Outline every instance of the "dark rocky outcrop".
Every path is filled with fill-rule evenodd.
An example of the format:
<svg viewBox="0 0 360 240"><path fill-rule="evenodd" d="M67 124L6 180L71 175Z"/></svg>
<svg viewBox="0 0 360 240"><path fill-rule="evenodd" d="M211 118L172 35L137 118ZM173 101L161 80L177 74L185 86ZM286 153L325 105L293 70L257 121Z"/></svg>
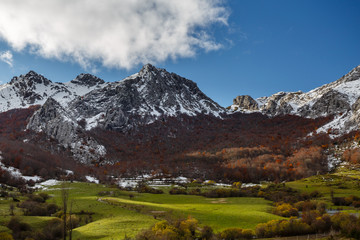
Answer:
<svg viewBox="0 0 360 240"><path fill-rule="evenodd" d="M76 78L71 81L71 83L79 85L87 86L88 87L92 87L96 85L103 84L105 83L104 80L101 79L91 74L87 74L81 73L83 74L79 74Z"/></svg>
<svg viewBox="0 0 360 240"><path fill-rule="evenodd" d="M233 104L240 106L238 107L247 110L257 110L259 109L258 104L251 96L247 95L240 95L242 96L238 96L233 100Z"/></svg>
<svg viewBox="0 0 360 240"><path fill-rule="evenodd" d="M323 115L325 116L340 113L346 112L351 109L350 106L348 96L335 90L330 90L320 97L312 106L309 115L314 117Z"/></svg>

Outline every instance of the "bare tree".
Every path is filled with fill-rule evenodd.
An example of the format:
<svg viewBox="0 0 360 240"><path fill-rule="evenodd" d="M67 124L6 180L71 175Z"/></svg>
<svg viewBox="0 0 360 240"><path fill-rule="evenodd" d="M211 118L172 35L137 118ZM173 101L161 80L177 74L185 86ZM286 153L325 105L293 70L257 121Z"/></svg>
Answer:
<svg viewBox="0 0 360 240"><path fill-rule="evenodd" d="M67 230L67 226L66 222L67 218L67 210L69 195L69 189L68 185L65 181L62 183L61 190L61 197L63 208L64 215L62 216L64 217L63 224L63 239L66 240Z"/></svg>
<svg viewBox="0 0 360 240"><path fill-rule="evenodd" d="M11 217L12 216L14 216L14 211L15 207L13 203L11 203L9 207Z"/></svg>
<svg viewBox="0 0 360 240"><path fill-rule="evenodd" d="M72 218L72 212L73 200L70 201L69 217L69 240L72 240L72 231L73 227Z"/></svg>

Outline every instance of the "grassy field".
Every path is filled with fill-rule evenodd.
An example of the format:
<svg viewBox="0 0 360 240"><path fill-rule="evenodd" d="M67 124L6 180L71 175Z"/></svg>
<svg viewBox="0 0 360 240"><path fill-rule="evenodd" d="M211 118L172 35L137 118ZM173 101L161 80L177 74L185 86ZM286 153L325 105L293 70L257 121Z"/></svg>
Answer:
<svg viewBox="0 0 360 240"><path fill-rule="evenodd" d="M131 200L120 197L116 198L103 198L104 201L121 206L142 206L142 211L145 213L151 213L153 211L168 213L178 218L186 218L187 216L191 216L199 220L202 224L211 226L216 231L220 231L226 228L233 227L239 227L249 229L254 229L257 224L261 222L265 222L272 219L279 219L279 217L269 213L270 209L270 202L259 198L229 198L211 199L198 196L176 195L170 195L164 194L160 195L146 194L143 194L135 196L135 200Z"/></svg>
<svg viewBox="0 0 360 240"><path fill-rule="evenodd" d="M132 199L129 198L129 192L121 191L100 185L85 183L73 183L68 186L69 190L70 198L73 202L73 212L90 211L94 213L92 216L93 222L78 228L74 229L74 239L122 239L126 236L133 236L143 229L148 228L160 219L164 217L175 218L184 218L191 216L199 220L201 224L213 227L215 231L220 231L226 228L233 227L249 228L253 229L258 223L265 222L272 219L279 219L280 217L269 213L270 202L259 198L235 198L211 199L198 196L159 194L143 194L135 193ZM55 186L52 190L46 191L50 194L54 196L50 201L55 201L59 206L61 202L59 186ZM96 194L101 191L115 191L118 197L100 197ZM156 214L157 219L153 218Z"/></svg>
<svg viewBox="0 0 360 240"><path fill-rule="evenodd" d="M211 226L217 232L230 227L236 227L254 229L257 224L262 222L266 222L272 219L279 219L280 217L269 213L271 208L270 202L260 198L207 198L199 196L183 195L171 195L167 193L162 194L132 193L97 184L83 183L70 183L65 186L69 192L69 207L72 203L72 212L81 218L90 217L89 223L73 230L73 239L124 239L125 236L132 237L142 230L148 228L163 218L185 218L191 216L199 220L200 224ZM22 211L16 207L15 215L25 222L30 224L35 229L39 229L45 226L52 217L23 216ZM0 201L0 222L3 226L10 220L9 211L9 206L12 201L12 199ZM48 202L57 204L61 207L61 186L53 186L46 191L51 197ZM97 194L102 191L114 192L116 197L102 197ZM9 230L2 226L1 231L7 231ZM129 194L135 195L130 199Z"/></svg>
<svg viewBox="0 0 360 240"><path fill-rule="evenodd" d="M128 192L98 184L86 183L68 183L65 187L69 192L69 206L72 205L72 212L82 219L82 226L73 230L73 239L103 239L123 239L127 236L132 237L142 230L147 229L158 221L164 219L174 219L192 217L198 219L201 225L210 225L216 233L231 227L237 227L245 229L254 229L257 224L282 217L271 214L271 202L260 198L250 198L246 197L240 198L206 198L201 196L187 195L170 195L166 188L164 194L153 194ZM335 173L312 177L285 184L303 192L312 192L316 189L323 194L322 199L328 202L331 207L330 192L333 191L335 196L344 196L355 195L360 196L360 171L341 169ZM35 229L42 229L52 217L23 216L22 212L19 208L15 208L15 215L25 222L30 224ZM4 226L10 219L9 205L13 203L11 198L0 200L0 231L10 231ZM61 206L61 185L50 187L46 192L52 197L47 201ZM99 192L111 193L111 197L107 194L99 196ZM89 223L84 225L85 217ZM25 199L21 196L20 200Z"/></svg>
<svg viewBox="0 0 360 240"><path fill-rule="evenodd" d="M334 208L338 208L332 204L331 199L331 194L332 192L334 197L344 197L352 195L360 197L360 170L353 170L346 167L340 167L333 173L322 175L318 175L292 182L286 183L286 185L299 191L304 192L310 193L316 190L320 192L322 195L321 199L328 203L329 207ZM349 207L341 207L346 209Z"/></svg>
<svg viewBox="0 0 360 240"><path fill-rule="evenodd" d="M113 188L105 187L101 185L86 183L72 183L67 186L69 189L69 202L72 203L72 212L80 216L81 211L91 213L91 222L88 224L75 229L73 232L74 239L123 239L125 235L130 236L134 236L137 232L154 224L156 221L152 216L146 215L124 208L111 205L98 201L98 197L97 194L101 191L117 191ZM61 191L58 186L54 186L53 188L46 192L52 195L54 197L49 201L54 201L59 205L61 205ZM128 193L124 192L123 194L127 195Z"/></svg>

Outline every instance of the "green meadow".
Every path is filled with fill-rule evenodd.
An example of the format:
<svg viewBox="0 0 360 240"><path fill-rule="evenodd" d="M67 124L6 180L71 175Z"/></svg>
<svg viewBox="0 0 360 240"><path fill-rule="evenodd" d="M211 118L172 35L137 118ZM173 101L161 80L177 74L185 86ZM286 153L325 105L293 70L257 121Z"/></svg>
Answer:
<svg viewBox="0 0 360 240"><path fill-rule="evenodd" d="M73 230L73 239L123 239L126 237L132 237L141 231L150 227L160 220L167 219L175 219L192 217L198 219L201 225L209 225L217 232L232 227L237 227L249 229L254 229L258 223L266 222L272 219L280 219L281 217L271 214L271 202L260 198L206 198L201 196L185 195L171 195L167 193L161 194L137 193L124 191L98 184L86 183L70 183L66 185L69 192L69 207L72 203L72 212L81 218L91 215L91 219L88 224L84 225ZM16 207L15 214L23 221L30 224L35 229L43 227L53 217L43 217L23 216L22 212ZM61 206L61 186L52 186L46 192L52 197L47 201L55 203ZM0 210L1 214L0 219L1 224L5 225L10 218L9 213L9 208L10 200L3 200L0 205ZM104 191L113 192L116 197L99 196L98 193ZM130 193L134 196L129 197Z"/></svg>
<svg viewBox="0 0 360 240"><path fill-rule="evenodd" d="M282 218L271 213L272 203L262 198L241 197L223 198L207 198L202 196L188 195L172 195L168 193L169 188L163 187L164 194L139 193L119 190L115 187L110 187L99 184L74 182L76 183L68 183L64 186L59 185L50 187L44 191L51 196L46 202L61 205L61 192L63 187L69 191L69 202L68 206L80 220L81 226L73 230L73 239L109 239L123 239L136 236L139 232L152 226L163 219L185 219L189 217L196 218L202 226L211 226L215 232L220 232L227 228L235 227L245 229L255 229L257 224L267 222L274 219ZM290 187L300 191L310 193L317 189L322 195L321 199L326 202L332 208L331 196L348 196L353 195L360 196L360 172L343 168L333 173L315 176L285 184ZM20 220L29 224L34 229L42 229L52 217L24 216L20 208L15 207L14 213ZM14 203L11 198L0 200L0 232L9 231L5 226L10 219L10 204ZM210 189L208 185L203 189ZM19 199L24 200L24 196Z"/></svg>
<svg viewBox="0 0 360 240"><path fill-rule="evenodd" d="M353 195L360 197L360 171L358 170L351 169L348 167L339 167L335 172L321 175L314 176L296 181L286 183L286 185L290 187L299 191L304 192L310 193L314 191L319 191L322 196L320 199L327 203L329 208L338 209L339 207L333 205L331 201L331 196L336 197L345 197ZM348 211L350 212L357 211L350 207L342 206L343 211Z"/></svg>
<svg viewBox="0 0 360 240"><path fill-rule="evenodd" d="M252 229L259 223L268 221L272 219L279 219L280 217L269 213L271 210L271 202L260 198L206 198L201 196L160 194L138 193L132 193L134 196L130 199L128 192L95 184L83 183L73 183L68 186L70 199L73 203L73 212L78 213L82 211L92 211L92 223L77 228L73 230L74 239L123 239L125 236L132 237L142 230L148 228L160 220L167 219L186 218L190 216L196 218L203 225L209 225L216 231L220 231L227 228L234 227L238 227ZM46 191L54 197L50 200L61 205L60 191L59 186L54 186L52 190ZM116 192L117 197L102 197L97 195L101 191L111 191Z"/></svg>
<svg viewBox="0 0 360 240"><path fill-rule="evenodd" d="M331 173L322 175L318 175L296 181L286 183L286 185L302 192L306 192L310 193L316 190L323 194L325 198L330 198L331 192L333 192L334 196L339 197L353 195L360 196L360 171L356 170L352 170L342 167L337 169L334 173Z"/></svg>

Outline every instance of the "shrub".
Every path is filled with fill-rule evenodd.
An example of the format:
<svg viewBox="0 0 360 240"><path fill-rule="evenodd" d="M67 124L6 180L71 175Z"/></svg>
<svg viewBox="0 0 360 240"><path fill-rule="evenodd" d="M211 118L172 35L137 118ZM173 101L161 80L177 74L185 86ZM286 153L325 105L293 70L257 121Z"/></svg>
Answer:
<svg viewBox="0 0 360 240"><path fill-rule="evenodd" d="M50 220L43 230L42 233L44 237L44 240L55 240L59 239L63 237L63 222L61 219L55 218L51 220Z"/></svg>
<svg viewBox="0 0 360 240"><path fill-rule="evenodd" d="M308 211L303 211L302 214L302 221L309 225L310 225L314 222L316 218L321 217L321 215L319 211L315 210L312 210Z"/></svg>
<svg viewBox="0 0 360 240"><path fill-rule="evenodd" d="M330 227L332 225L328 226L327 225L327 224L322 217L317 217L311 224L311 226L314 230L315 231L320 233L323 232L327 231Z"/></svg>
<svg viewBox="0 0 360 240"><path fill-rule="evenodd" d="M258 238L266 238L280 236L288 236L304 234L308 234L313 232L310 226L307 224L298 219L291 218L288 220L273 220L266 223L258 224L255 231Z"/></svg>
<svg viewBox="0 0 360 240"><path fill-rule="evenodd" d="M310 198L317 198L322 197L322 195L318 190L314 190L314 191L310 193Z"/></svg>
<svg viewBox="0 0 360 240"><path fill-rule="evenodd" d="M293 216L297 216L299 215L298 210L299 209L295 208L290 204L286 203L278 203L274 209L273 208L273 213L280 216L287 217Z"/></svg>
<svg viewBox="0 0 360 240"><path fill-rule="evenodd" d="M197 189L191 189L188 194L191 195L201 195L201 189L199 188L195 188Z"/></svg>
<svg viewBox="0 0 360 240"><path fill-rule="evenodd" d="M230 228L226 229L219 234L219 238L222 239L227 240L246 239L250 239L254 237L254 233L252 230L237 228Z"/></svg>
<svg viewBox="0 0 360 240"><path fill-rule="evenodd" d="M243 196L242 190L233 188L225 189L227 188L218 188L202 193L203 196L210 198L218 198L235 197L239 197Z"/></svg>
<svg viewBox="0 0 360 240"><path fill-rule="evenodd" d="M176 228L168 223L167 221L162 221L157 223L156 223L154 227L152 229L152 234L156 237L160 239L176 239L178 238L178 234Z"/></svg>
<svg viewBox="0 0 360 240"><path fill-rule="evenodd" d="M3 240L14 240L13 236L10 234L6 232L1 232L0 235L0 239Z"/></svg>
<svg viewBox="0 0 360 240"><path fill-rule="evenodd" d="M194 218L190 217L187 219L182 221L177 225L179 225L180 235L186 237L194 237L196 236L196 232L198 224L198 221Z"/></svg>
<svg viewBox="0 0 360 240"><path fill-rule="evenodd" d="M201 230L200 235L200 239L207 240L209 240L213 238L213 229L209 226L204 226Z"/></svg>
<svg viewBox="0 0 360 240"><path fill-rule="evenodd" d="M261 190L263 191L263 194L262 194L265 199L270 200L276 202L295 203L295 202L302 201L310 199L310 196L306 194L302 193L299 192L289 187L285 186L285 184L271 184L266 188Z"/></svg>
<svg viewBox="0 0 360 240"><path fill-rule="evenodd" d="M246 239L251 239L253 238L255 234L253 233L255 232L249 229L243 229L242 233L242 237Z"/></svg>
<svg viewBox="0 0 360 240"><path fill-rule="evenodd" d="M294 207L298 209L300 211L304 211L315 210L316 208L316 202L312 201L299 201L294 204Z"/></svg>
<svg viewBox="0 0 360 240"><path fill-rule="evenodd" d="M214 236L211 228L206 226L201 229L198 226L198 221L195 219L190 217L185 220L178 220L174 222L169 222L165 220L157 223L150 229L142 232L135 237L139 240L160 239L178 240L183 239L213 239Z"/></svg>
<svg viewBox="0 0 360 240"><path fill-rule="evenodd" d="M226 240L233 240L242 238L242 229L240 228L228 228L230 229L226 229L220 233L220 238Z"/></svg>
<svg viewBox="0 0 360 240"><path fill-rule="evenodd" d="M332 203L336 206L346 206L346 202L344 197L335 197L333 198L332 199Z"/></svg>
<svg viewBox="0 0 360 240"><path fill-rule="evenodd" d="M336 197L332 198L332 201L334 205L339 206L346 206L355 205L356 203L356 202L360 201L360 198L356 196L350 195L352 196L344 197Z"/></svg>
<svg viewBox="0 0 360 240"><path fill-rule="evenodd" d="M171 188L169 191L169 193L175 195L175 194L179 194L186 195L187 193L186 189L182 188L178 188L174 187L175 188Z"/></svg>
<svg viewBox="0 0 360 240"><path fill-rule="evenodd" d="M241 188L242 184L242 182L238 181L240 182L233 182L232 186L235 188L239 188L237 189Z"/></svg>
<svg viewBox="0 0 360 240"><path fill-rule="evenodd" d="M38 202L26 200L26 201L20 203L19 207L23 209L24 215L29 216L44 216L48 215L47 213L47 209L41 204Z"/></svg>
<svg viewBox="0 0 360 240"><path fill-rule="evenodd" d="M41 196L44 200L45 201L49 199L51 197L46 193L40 193L37 195Z"/></svg>
<svg viewBox="0 0 360 240"><path fill-rule="evenodd" d="M29 195L32 197L28 198L32 201L40 203L44 203L45 201L41 196L37 195Z"/></svg>
<svg viewBox="0 0 360 240"><path fill-rule="evenodd" d="M17 217L12 217L6 226L14 232L28 231L32 229L31 228L29 224L21 222Z"/></svg>
<svg viewBox="0 0 360 240"><path fill-rule="evenodd" d="M333 224L333 228L336 230L341 231L342 234L347 237L351 238L360 239L360 218L357 217L351 214L345 213L337 213L331 217L331 220Z"/></svg>
<svg viewBox="0 0 360 240"><path fill-rule="evenodd" d="M60 209L56 204L52 203L51 204L47 204L46 209L48 214L51 215L55 213Z"/></svg>
<svg viewBox="0 0 360 240"><path fill-rule="evenodd" d="M29 216L49 216L53 214L58 211L59 207L56 204L52 203L48 204L30 200L25 200L27 201L24 201L19 204L19 207L23 209L24 215Z"/></svg>
<svg viewBox="0 0 360 240"><path fill-rule="evenodd" d="M326 203L318 201L312 201L306 200L308 201L301 201L294 204L294 207L298 209L298 210L303 212L313 210L317 210L322 214L324 214L326 211Z"/></svg>
<svg viewBox="0 0 360 240"><path fill-rule="evenodd" d="M24 239L32 235L32 230L29 224L22 222L16 217L12 217L8 223L7 222L7 227L12 230L13 236L16 239Z"/></svg>
<svg viewBox="0 0 360 240"><path fill-rule="evenodd" d="M66 220L66 224L69 229L73 229L77 227L79 227L80 221L80 219L74 214L71 215L71 220L70 222L70 217L68 214ZM70 223L71 221L71 225Z"/></svg>
<svg viewBox="0 0 360 240"><path fill-rule="evenodd" d="M356 208L360 208L360 201L355 201L351 204Z"/></svg>
<svg viewBox="0 0 360 240"><path fill-rule="evenodd" d="M145 184L139 184L136 188L136 190L140 193L148 193L157 194L161 194L164 192L160 189L153 188Z"/></svg>

